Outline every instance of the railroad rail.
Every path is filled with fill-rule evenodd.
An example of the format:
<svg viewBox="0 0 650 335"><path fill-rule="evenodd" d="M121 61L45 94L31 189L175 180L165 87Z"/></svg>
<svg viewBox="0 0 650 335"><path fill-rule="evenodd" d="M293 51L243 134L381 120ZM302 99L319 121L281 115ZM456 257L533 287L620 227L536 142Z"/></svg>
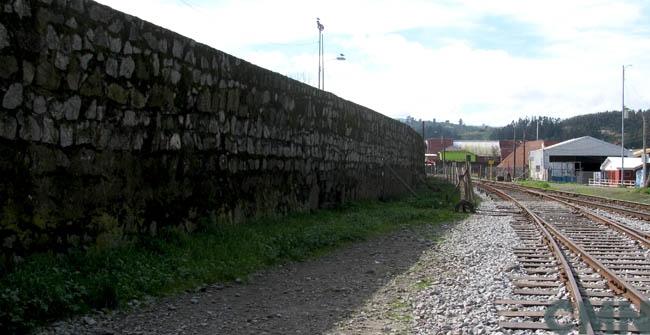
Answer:
<svg viewBox="0 0 650 335"><path fill-rule="evenodd" d="M647 294L650 290L650 266L648 245L642 241L643 236L632 237L629 233L576 209L574 205L546 198L550 201L539 201L539 195L520 190L482 182L476 184L481 188L513 203L520 211L512 225L522 241L522 245L514 249L523 274L513 278L516 288L512 293L523 298L495 300L495 304L506 306L499 314L510 320L500 322L501 328L524 329L568 330L577 328L581 334L638 332L650 330L650 307ZM555 320L558 316L569 318L562 325ZM567 290L569 301L560 299Z"/></svg>
<svg viewBox="0 0 650 335"><path fill-rule="evenodd" d="M553 196L559 199L593 208L597 208L625 215L644 220L650 221L650 204L602 197L598 196L588 195L570 192L527 187L510 183L486 181L481 182L488 182L494 185L504 185L498 187L510 187L519 189L532 191L549 196Z"/></svg>

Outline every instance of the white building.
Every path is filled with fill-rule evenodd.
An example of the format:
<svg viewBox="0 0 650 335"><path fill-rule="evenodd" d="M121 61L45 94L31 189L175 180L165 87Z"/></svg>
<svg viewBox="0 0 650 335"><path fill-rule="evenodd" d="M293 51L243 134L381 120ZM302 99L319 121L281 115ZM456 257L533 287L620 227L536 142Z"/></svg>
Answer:
<svg viewBox="0 0 650 335"><path fill-rule="evenodd" d="M529 161L530 174L531 178L538 180L561 182L570 182L587 183L589 179L594 177L594 173L600 173L601 164L610 156L621 156L621 147L589 136L579 137L550 146L530 152ZM628 157L632 154L625 148L623 155Z"/></svg>

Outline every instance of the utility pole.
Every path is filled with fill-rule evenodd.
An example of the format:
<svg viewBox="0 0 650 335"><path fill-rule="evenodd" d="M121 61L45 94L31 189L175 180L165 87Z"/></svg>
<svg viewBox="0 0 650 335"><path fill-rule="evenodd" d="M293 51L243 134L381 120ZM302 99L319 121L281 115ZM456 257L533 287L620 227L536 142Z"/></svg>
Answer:
<svg viewBox="0 0 650 335"><path fill-rule="evenodd" d="M511 178L514 182L514 177L516 174L516 127L514 123L513 124L513 172L511 176Z"/></svg>
<svg viewBox="0 0 650 335"><path fill-rule="evenodd" d="M319 37L318 64L318 88L320 89L324 89L324 80L322 80L322 77L324 77L323 58L323 42L322 31L324 30L324 26L320 23L320 19L318 17L317 19L317 28L319 32ZM323 87L322 88L321 83L323 83Z"/></svg>
<svg viewBox="0 0 650 335"><path fill-rule="evenodd" d="M641 111L641 117L643 120L643 131L641 132L643 135L643 172L642 170L643 177L641 177L641 187L648 187L648 177L646 165L648 159L646 153L647 147L646 149L645 136L645 111Z"/></svg>
<svg viewBox="0 0 650 335"><path fill-rule="evenodd" d="M523 157L522 168L523 166L522 175L523 179L527 179L526 176L526 164L528 160L528 158L526 154L526 127L524 127L523 134Z"/></svg>
<svg viewBox="0 0 650 335"><path fill-rule="evenodd" d="M625 65L623 65L622 70L622 105L621 128L621 163L620 178L620 182L621 186L624 186L623 180L624 168L624 125L625 107L624 102L625 80Z"/></svg>

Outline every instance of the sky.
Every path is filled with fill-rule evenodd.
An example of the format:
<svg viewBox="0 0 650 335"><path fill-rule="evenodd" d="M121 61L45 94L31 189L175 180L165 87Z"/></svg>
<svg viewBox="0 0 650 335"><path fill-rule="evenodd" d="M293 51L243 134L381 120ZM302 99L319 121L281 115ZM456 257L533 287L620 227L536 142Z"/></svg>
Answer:
<svg viewBox="0 0 650 335"><path fill-rule="evenodd" d="M98 0L103 4L146 20L247 61L314 86L318 79L318 34L316 18L324 25L325 89L343 98L365 106L393 118L413 117L417 119L457 122L462 119L465 124L503 126L518 118L541 116L564 117L622 109L622 65L631 65L625 69L625 106L634 110L650 108L650 0L325 0ZM346 60L336 59L342 52Z"/></svg>

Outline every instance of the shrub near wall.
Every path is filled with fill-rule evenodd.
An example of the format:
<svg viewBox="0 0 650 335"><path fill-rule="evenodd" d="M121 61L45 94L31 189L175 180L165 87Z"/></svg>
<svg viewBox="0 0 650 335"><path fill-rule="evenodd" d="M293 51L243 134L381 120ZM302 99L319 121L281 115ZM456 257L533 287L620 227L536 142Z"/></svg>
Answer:
<svg viewBox="0 0 650 335"><path fill-rule="evenodd" d="M421 137L405 125L366 108L256 66L139 19L88 0L4 0L0 9L0 181L0 240L5 260L12 255L41 250L65 250L71 246L112 244L126 233L153 234L167 226L179 226L191 231L199 218L210 214L225 222L240 222L242 218L336 205L346 200L389 197L407 191L390 172L394 171L412 185L422 174L423 145Z"/></svg>

